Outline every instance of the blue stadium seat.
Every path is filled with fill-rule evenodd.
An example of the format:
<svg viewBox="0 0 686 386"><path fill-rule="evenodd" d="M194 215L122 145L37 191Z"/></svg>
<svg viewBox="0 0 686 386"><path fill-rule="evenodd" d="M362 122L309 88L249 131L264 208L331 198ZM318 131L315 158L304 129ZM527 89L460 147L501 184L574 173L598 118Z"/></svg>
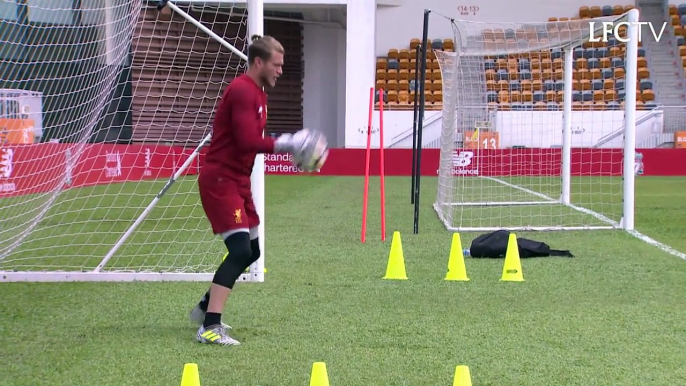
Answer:
<svg viewBox="0 0 686 386"><path fill-rule="evenodd" d="M555 85L553 80L548 80L550 79L543 81L543 90L544 92L553 91L555 90Z"/></svg>
<svg viewBox="0 0 686 386"><path fill-rule="evenodd" d="M529 59L525 58L523 58L519 60L518 65L520 71L528 71L531 69L531 65Z"/></svg>
<svg viewBox="0 0 686 386"><path fill-rule="evenodd" d="M588 69L599 68L600 66L599 62L600 63L598 58L589 58L587 62Z"/></svg>
<svg viewBox="0 0 686 386"><path fill-rule="evenodd" d="M596 53L596 49L591 47L592 48L586 48L583 53L583 57L587 59L590 59L595 57Z"/></svg>
<svg viewBox="0 0 686 386"><path fill-rule="evenodd" d="M433 49L439 50L443 50L443 40L441 39L433 39L431 45Z"/></svg>
<svg viewBox="0 0 686 386"><path fill-rule="evenodd" d="M654 88L653 87L653 85L651 81L647 79L643 79L645 80L641 80L640 85L640 90L642 91L646 90Z"/></svg>
<svg viewBox="0 0 686 386"><path fill-rule="evenodd" d="M496 62L494 59L486 59L485 64L485 69L488 70L496 70L497 67Z"/></svg>
<svg viewBox="0 0 686 386"><path fill-rule="evenodd" d="M411 79L409 83L409 89L412 91L418 91L419 87L416 84L415 80L413 79Z"/></svg>
<svg viewBox="0 0 686 386"><path fill-rule="evenodd" d="M378 103L379 101L379 95L378 91L380 90L375 90L374 96L375 100L374 98L375 103ZM384 99L384 103L388 103L388 94L386 90L384 90L383 93Z"/></svg>
<svg viewBox="0 0 686 386"><path fill-rule="evenodd" d="M496 92L494 91L487 91L486 96L487 94L487 102L490 103L497 103L498 101L498 97Z"/></svg>
<svg viewBox="0 0 686 386"><path fill-rule="evenodd" d="M609 110L619 110L621 106L619 105L621 104L616 101L611 101L607 102L606 108Z"/></svg>

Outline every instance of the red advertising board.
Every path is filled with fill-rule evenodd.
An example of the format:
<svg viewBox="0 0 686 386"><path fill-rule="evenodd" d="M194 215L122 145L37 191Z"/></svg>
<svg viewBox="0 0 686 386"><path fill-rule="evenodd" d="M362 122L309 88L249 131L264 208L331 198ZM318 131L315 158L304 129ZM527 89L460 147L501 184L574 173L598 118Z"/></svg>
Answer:
<svg viewBox="0 0 686 386"><path fill-rule="evenodd" d="M160 145L60 144L39 144L4 146L0 148L0 197L52 191L61 185L65 188L158 178L168 178L176 173L193 152L193 148ZM445 159L453 174L467 177L477 176L560 175L562 154L560 149L458 149ZM579 176L617 176L622 174L622 149L573 149L571 156L572 174ZM686 149L640 149L637 171L644 176L686 176ZM326 165L316 174L334 176L359 176L364 175L366 149L331 149ZM385 174L389 176L411 176L412 149L385 149ZM268 174L295 175L302 173L292 166L289 155L266 155L264 171ZM436 176L439 167L440 155L439 149L422 149L421 175ZM204 158L201 153L181 175L197 174ZM372 150L370 174L379 175L379 150Z"/></svg>

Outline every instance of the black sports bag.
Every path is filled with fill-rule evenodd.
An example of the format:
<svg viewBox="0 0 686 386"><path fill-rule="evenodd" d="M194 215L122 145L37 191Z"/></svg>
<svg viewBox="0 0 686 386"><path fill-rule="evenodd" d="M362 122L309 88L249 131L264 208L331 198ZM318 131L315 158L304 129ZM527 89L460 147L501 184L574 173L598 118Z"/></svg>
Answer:
<svg viewBox="0 0 686 386"><path fill-rule="evenodd" d="M474 239L471 244L470 251L470 256L476 258L504 258L506 253L510 232L506 230L499 230L493 232L481 235ZM568 250L556 250L552 249L545 243L519 237L517 237L517 241L520 258L543 257L553 256L574 257Z"/></svg>

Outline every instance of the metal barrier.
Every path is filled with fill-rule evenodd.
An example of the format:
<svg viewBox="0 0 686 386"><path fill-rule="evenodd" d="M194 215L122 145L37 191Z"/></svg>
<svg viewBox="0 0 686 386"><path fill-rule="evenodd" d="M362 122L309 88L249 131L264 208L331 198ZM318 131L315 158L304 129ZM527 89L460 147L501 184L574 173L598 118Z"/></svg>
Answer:
<svg viewBox="0 0 686 386"><path fill-rule="evenodd" d="M686 131L686 106L662 106L661 108L663 111L664 116L663 121L663 133L673 134L682 131Z"/></svg>

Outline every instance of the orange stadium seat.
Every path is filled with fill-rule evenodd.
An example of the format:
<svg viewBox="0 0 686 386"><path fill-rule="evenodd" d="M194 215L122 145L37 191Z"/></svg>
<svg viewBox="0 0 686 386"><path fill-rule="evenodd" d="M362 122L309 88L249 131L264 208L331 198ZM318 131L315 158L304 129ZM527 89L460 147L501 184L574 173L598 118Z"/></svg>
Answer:
<svg viewBox="0 0 686 386"><path fill-rule="evenodd" d="M564 94L564 62L561 50L544 50L544 51L487 58L484 69L488 104L506 110L528 106L535 110L555 110L561 108ZM587 42L573 51L574 59L572 96L574 109L585 109L600 110L621 108L624 102L625 70L624 64L625 44L611 38L609 42ZM411 109L415 100L415 94L421 89L415 83L417 60L416 48L422 41L418 38L412 38L407 46L388 49L386 56L377 58L376 73L377 103L379 89L384 89L384 101L392 109ZM454 39L437 37L429 40L426 65L425 99L427 110L441 109L443 101L443 81L439 63L434 50L454 51ZM655 106L656 100L645 50L639 42L638 58L637 95L637 108L651 108ZM622 14L635 7L632 5L594 5L580 7L575 17L549 17L548 22L565 21ZM670 20L677 36L678 51L686 74L686 4L669 6ZM513 32L496 29L483 31L484 45L493 47L504 46L516 39L538 38L537 31L522 29ZM549 31L562 32L568 29L563 25L557 27L551 24ZM626 27L618 32L626 34Z"/></svg>

